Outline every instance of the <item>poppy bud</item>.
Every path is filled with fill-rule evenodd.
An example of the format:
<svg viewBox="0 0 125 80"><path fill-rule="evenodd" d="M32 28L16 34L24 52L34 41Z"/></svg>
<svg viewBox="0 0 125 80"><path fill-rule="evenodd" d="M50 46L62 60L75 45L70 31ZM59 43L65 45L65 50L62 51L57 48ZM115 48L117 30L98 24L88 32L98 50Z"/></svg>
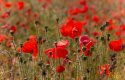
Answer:
<svg viewBox="0 0 125 80"><path fill-rule="evenodd" d="M101 26L100 29L102 31L106 28L103 26Z"/></svg>
<svg viewBox="0 0 125 80"><path fill-rule="evenodd" d="M88 74L90 71L89 69L86 70Z"/></svg>
<svg viewBox="0 0 125 80"><path fill-rule="evenodd" d="M15 56L18 57L21 55L18 53L16 53Z"/></svg>
<svg viewBox="0 0 125 80"><path fill-rule="evenodd" d="M44 76L46 76L46 71L44 69L42 72L43 77Z"/></svg>
<svg viewBox="0 0 125 80"><path fill-rule="evenodd" d="M87 57L85 56L81 56L82 60L85 61L87 60Z"/></svg>
<svg viewBox="0 0 125 80"><path fill-rule="evenodd" d="M14 35L14 31L12 30L10 30L10 34L13 36Z"/></svg>
<svg viewBox="0 0 125 80"><path fill-rule="evenodd" d="M23 62L22 56L19 61L20 63L24 63Z"/></svg>
<svg viewBox="0 0 125 80"><path fill-rule="evenodd" d="M42 39L42 37L40 35L38 38L38 42L39 44Z"/></svg>
<svg viewBox="0 0 125 80"><path fill-rule="evenodd" d="M103 31L104 31L104 30L109 24L109 22L107 22L99 28L101 29L99 30Z"/></svg>
<svg viewBox="0 0 125 80"><path fill-rule="evenodd" d="M94 47L91 47L91 51L94 51Z"/></svg>
<svg viewBox="0 0 125 80"><path fill-rule="evenodd" d="M86 48L84 47L82 47L82 51L86 51Z"/></svg>
<svg viewBox="0 0 125 80"><path fill-rule="evenodd" d="M109 24L109 22L107 22L106 21L105 26L108 26Z"/></svg>
<svg viewBox="0 0 125 80"><path fill-rule="evenodd" d="M115 53L113 53L109 56L112 57L116 57L117 54Z"/></svg>
<svg viewBox="0 0 125 80"><path fill-rule="evenodd" d="M39 61L38 64L38 66L42 68L43 65L42 61Z"/></svg>
<svg viewBox="0 0 125 80"><path fill-rule="evenodd" d="M77 49L78 54L80 51L80 49Z"/></svg>
<svg viewBox="0 0 125 80"><path fill-rule="evenodd" d="M78 42L79 38L75 38L75 41Z"/></svg>
<svg viewBox="0 0 125 80"><path fill-rule="evenodd" d="M107 34L107 39L109 42L110 38L110 34Z"/></svg>
<svg viewBox="0 0 125 80"><path fill-rule="evenodd" d="M48 29L48 26L45 26L45 30L47 33Z"/></svg>
<svg viewBox="0 0 125 80"><path fill-rule="evenodd" d="M39 21L35 21L35 25L40 25L40 22Z"/></svg>
<svg viewBox="0 0 125 80"><path fill-rule="evenodd" d="M59 22L59 18L56 19L57 23Z"/></svg>
<svg viewBox="0 0 125 80"><path fill-rule="evenodd" d="M101 39L101 40L105 45L106 42L105 37L102 36Z"/></svg>
<svg viewBox="0 0 125 80"><path fill-rule="evenodd" d="M96 37L97 41L99 37L97 35Z"/></svg>
<svg viewBox="0 0 125 80"><path fill-rule="evenodd" d="M28 62L26 60L22 62L25 64Z"/></svg>

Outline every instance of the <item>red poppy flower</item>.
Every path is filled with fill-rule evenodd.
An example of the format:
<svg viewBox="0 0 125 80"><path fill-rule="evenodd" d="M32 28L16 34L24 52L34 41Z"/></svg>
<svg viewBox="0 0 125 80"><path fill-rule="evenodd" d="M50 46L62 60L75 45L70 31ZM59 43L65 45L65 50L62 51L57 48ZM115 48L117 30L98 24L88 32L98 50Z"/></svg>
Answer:
<svg viewBox="0 0 125 80"><path fill-rule="evenodd" d="M119 37L121 36L122 32L121 31L117 31L116 33L115 31L115 35Z"/></svg>
<svg viewBox="0 0 125 80"><path fill-rule="evenodd" d="M15 27L14 25L10 27L10 31L13 31L15 34L17 30L16 25Z"/></svg>
<svg viewBox="0 0 125 80"><path fill-rule="evenodd" d="M80 9L80 13L86 13L88 11L88 7L89 6L85 5Z"/></svg>
<svg viewBox="0 0 125 80"><path fill-rule="evenodd" d="M21 1L17 3L18 9L21 10L24 8L24 2Z"/></svg>
<svg viewBox="0 0 125 80"><path fill-rule="evenodd" d="M57 67L56 68L56 72L59 73L63 72L65 69L65 67L61 65Z"/></svg>
<svg viewBox="0 0 125 80"><path fill-rule="evenodd" d="M79 3L82 5L86 5L86 0L79 0Z"/></svg>
<svg viewBox="0 0 125 80"><path fill-rule="evenodd" d="M121 39L117 40L113 40L109 42L109 45L110 49L117 52L122 50L123 40Z"/></svg>
<svg viewBox="0 0 125 80"><path fill-rule="evenodd" d="M90 39L88 35L82 35L84 36L80 36L79 41L80 45L85 45L90 42Z"/></svg>
<svg viewBox="0 0 125 80"><path fill-rule="evenodd" d="M96 23L98 23L100 20L99 16L95 15L92 17L92 20Z"/></svg>
<svg viewBox="0 0 125 80"><path fill-rule="evenodd" d="M50 61L48 59L46 63L48 65L50 65Z"/></svg>
<svg viewBox="0 0 125 80"><path fill-rule="evenodd" d="M5 19L5 18L9 17L10 13L11 12L6 12L2 14L1 18Z"/></svg>
<svg viewBox="0 0 125 80"><path fill-rule="evenodd" d="M67 22L63 25L61 26L60 31L63 37L64 36L69 36L70 38L74 38L80 36L82 32L82 26L83 26L82 22L78 21L75 21L71 19L67 19Z"/></svg>
<svg viewBox="0 0 125 80"><path fill-rule="evenodd" d="M20 26L24 28L26 30L30 29L28 28L30 27L25 24L25 23L21 23Z"/></svg>
<svg viewBox="0 0 125 80"><path fill-rule="evenodd" d="M29 40L36 40L37 38L37 36L35 35L30 35Z"/></svg>
<svg viewBox="0 0 125 80"><path fill-rule="evenodd" d="M94 46L94 42L90 40L91 39L87 36L89 35L82 35L84 36L80 36L79 40L80 48L81 52L79 53L84 53L85 56L91 56L92 54L90 50L92 46L93 47ZM85 50L84 51L82 50L83 46L85 46Z"/></svg>
<svg viewBox="0 0 125 80"><path fill-rule="evenodd" d="M50 48L45 51L45 52L48 56L50 58L57 59L61 58L65 58L68 53L68 52L65 48L61 47L57 47L55 48Z"/></svg>
<svg viewBox="0 0 125 80"><path fill-rule="evenodd" d="M8 47L12 47L13 45L12 40L7 40L6 45Z"/></svg>
<svg viewBox="0 0 125 80"><path fill-rule="evenodd" d="M115 25L109 25L107 28L108 31L111 31L117 28L117 26Z"/></svg>
<svg viewBox="0 0 125 80"><path fill-rule="evenodd" d="M27 53L33 53L33 57L36 58L38 54L38 53L37 40L35 39L29 39L28 41L24 42L22 47L22 52ZM20 47L18 50L19 52L21 49Z"/></svg>
<svg viewBox="0 0 125 80"><path fill-rule="evenodd" d="M87 35L89 32L88 28L85 27L84 30L84 31Z"/></svg>
<svg viewBox="0 0 125 80"><path fill-rule="evenodd" d="M14 47L13 41L11 40L13 40L12 37L8 37L6 42L6 46L9 47Z"/></svg>
<svg viewBox="0 0 125 80"><path fill-rule="evenodd" d="M110 65L109 64L105 64L103 65L98 67L99 69L98 74L101 75L106 74L108 77L110 73L109 68L110 70Z"/></svg>
<svg viewBox="0 0 125 80"><path fill-rule="evenodd" d="M66 64L67 62L68 64L69 60L68 58L64 58L62 62L62 65L65 66Z"/></svg>
<svg viewBox="0 0 125 80"><path fill-rule="evenodd" d="M92 35L96 37L97 35L98 37L101 36L101 32L94 31L92 34L94 34Z"/></svg>
<svg viewBox="0 0 125 80"><path fill-rule="evenodd" d="M0 43L1 43L6 39L5 35L1 34L0 35Z"/></svg>
<svg viewBox="0 0 125 80"><path fill-rule="evenodd" d="M38 13L34 13L33 15L35 19L36 17L36 20L39 16L39 14Z"/></svg>
<svg viewBox="0 0 125 80"><path fill-rule="evenodd" d="M3 25L0 27L3 29L8 29L9 27L9 25L7 24Z"/></svg>
<svg viewBox="0 0 125 80"><path fill-rule="evenodd" d="M77 15L80 11L80 9L78 8L73 8L75 9L70 9L69 12L70 15Z"/></svg>
<svg viewBox="0 0 125 80"><path fill-rule="evenodd" d="M91 40L89 43L87 43L85 47L86 49L87 50L83 51L85 56L91 56L92 54L91 50L90 50L92 46L93 48L94 44Z"/></svg>
<svg viewBox="0 0 125 80"><path fill-rule="evenodd" d="M94 44L91 40L90 42L86 44L86 50L90 50L93 45L94 47Z"/></svg>
<svg viewBox="0 0 125 80"><path fill-rule="evenodd" d="M64 48L68 46L69 42L68 40L61 40L59 41L58 41L56 46L59 47L63 47Z"/></svg>
<svg viewBox="0 0 125 80"><path fill-rule="evenodd" d="M5 5L6 8L10 8L12 6L10 2L6 2Z"/></svg>

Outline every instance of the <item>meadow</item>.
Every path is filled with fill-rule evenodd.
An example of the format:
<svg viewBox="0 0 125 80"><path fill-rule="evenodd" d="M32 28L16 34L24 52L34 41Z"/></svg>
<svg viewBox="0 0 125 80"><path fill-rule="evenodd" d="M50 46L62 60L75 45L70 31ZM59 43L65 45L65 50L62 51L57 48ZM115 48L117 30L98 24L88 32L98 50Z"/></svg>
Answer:
<svg viewBox="0 0 125 80"><path fill-rule="evenodd" d="M0 80L125 80L125 22L125 0L0 0Z"/></svg>

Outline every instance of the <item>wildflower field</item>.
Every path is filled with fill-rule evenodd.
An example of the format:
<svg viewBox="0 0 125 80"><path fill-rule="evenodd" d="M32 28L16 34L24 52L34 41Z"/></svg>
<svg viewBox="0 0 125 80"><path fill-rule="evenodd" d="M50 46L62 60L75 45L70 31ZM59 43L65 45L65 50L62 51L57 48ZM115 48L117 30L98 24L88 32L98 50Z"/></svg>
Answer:
<svg viewBox="0 0 125 80"><path fill-rule="evenodd" d="M125 80L125 0L0 0L0 80Z"/></svg>

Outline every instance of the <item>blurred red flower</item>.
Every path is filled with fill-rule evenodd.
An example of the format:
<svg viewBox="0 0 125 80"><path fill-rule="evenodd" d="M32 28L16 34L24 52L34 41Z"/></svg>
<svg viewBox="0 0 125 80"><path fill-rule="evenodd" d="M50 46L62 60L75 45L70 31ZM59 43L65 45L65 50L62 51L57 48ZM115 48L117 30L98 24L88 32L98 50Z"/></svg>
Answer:
<svg viewBox="0 0 125 80"><path fill-rule="evenodd" d="M35 35L30 35L29 38L29 40L36 40L37 38L37 36Z"/></svg>
<svg viewBox="0 0 125 80"><path fill-rule="evenodd" d="M30 39L23 43L22 48L22 52L27 53L33 53L33 57L36 58L38 54L37 40L37 39L31 37L33 36L30 36ZM21 48L18 48L18 51L21 51Z"/></svg>
<svg viewBox="0 0 125 80"><path fill-rule="evenodd" d="M91 47L95 45L94 44L91 40L90 42L86 44L86 50L90 50Z"/></svg>
<svg viewBox="0 0 125 80"><path fill-rule="evenodd" d="M123 40L121 39L117 39L119 40L113 40L109 42L109 48L112 50L117 52L122 50Z"/></svg>
<svg viewBox="0 0 125 80"><path fill-rule="evenodd" d="M86 49L87 50L83 51L85 56L91 56L92 55L91 48L92 47L94 46L94 42L90 41L91 42L87 43L85 47Z"/></svg>
<svg viewBox="0 0 125 80"><path fill-rule="evenodd" d="M61 58L65 58L68 53L68 52L65 48L61 47L57 47L53 48L50 48L46 50L45 51L45 52L48 56L50 58L57 59Z"/></svg>
<svg viewBox="0 0 125 80"><path fill-rule="evenodd" d="M12 6L10 2L6 2L5 5L6 8L10 8Z"/></svg>
<svg viewBox="0 0 125 80"><path fill-rule="evenodd" d="M86 13L88 11L88 7L89 6L85 5L80 9L80 13Z"/></svg>
<svg viewBox="0 0 125 80"><path fill-rule="evenodd" d="M98 67L99 71L98 69L98 74L101 75L106 74L108 77L110 73L109 68L110 70L110 65L108 64L103 64L103 65Z"/></svg>
<svg viewBox="0 0 125 80"><path fill-rule="evenodd" d="M78 0L81 5L86 5L86 0Z"/></svg>
<svg viewBox="0 0 125 80"><path fill-rule="evenodd" d="M59 73L63 72L65 69L65 67L61 65L56 67L56 72Z"/></svg>
<svg viewBox="0 0 125 80"><path fill-rule="evenodd" d="M24 8L24 2L21 1L17 3L18 9L21 10Z"/></svg>
<svg viewBox="0 0 125 80"><path fill-rule="evenodd" d="M0 35L0 43L1 43L6 39L5 35L1 34Z"/></svg>
<svg viewBox="0 0 125 80"><path fill-rule="evenodd" d="M97 31L94 31L92 32L93 36L97 37L98 35L98 37L101 36L101 32Z"/></svg>
<svg viewBox="0 0 125 80"><path fill-rule="evenodd" d="M68 13L71 15L77 15L80 11L80 9L76 7L77 8L71 9L69 9Z"/></svg>
<svg viewBox="0 0 125 80"><path fill-rule="evenodd" d="M68 36L73 39L74 38L80 36L82 33L82 26L83 26L82 22L73 20L74 19L70 19L68 18L66 23L65 24L61 26L60 31L63 37L64 36Z"/></svg>
<svg viewBox="0 0 125 80"><path fill-rule="evenodd" d="M11 12L4 12L1 16L1 18L5 19L5 18L9 17L10 13Z"/></svg>
<svg viewBox="0 0 125 80"><path fill-rule="evenodd" d="M10 27L10 31L13 31L15 34L17 30L16 25L15 27L14 25Z"/></svg>
<svg viewBox="0 0 125 80"><path fill-rule="evenodd" d="M58 41L56 46L59 47L64 47L64 48L68 46L69 42L68 40L61 40L59 41Z"/></svg>
<svg viewBox="0 0 125 80"><path fill-rule="evenodd" d="M8 29L9 27L9 25L7 24L3 25L0 27L3 29Z"/></svg>
<svg viewBox="0 0 125 80"><path fill-rule="evenodd" d="M80 45L85 45L90 42L90 39L88 35L82 35L81 37L80 35L79 41Z"/></svg>
<svg viewBox="0 0 125 80"><path fill-rule="evenodd" d="M118 28L117 27L116 25L109 25L107 28L108 31L111 31Z"/></svg>
<svg viewBox="0 0 125 80"><path fill-rule="evenodd" d="M95 15L94 16L93 14L92 19L95 23L99 23L100 19L99 16Z"/></svg>
<svg viewBox="0 0 125 80"><path fill-rule="evenodd" d="M82 35L84 36L80 36L79 40L80 48L81 52L79 53L83 53L84 51L84 55L87 56L91 56L92 54L90 50L92 49L90 48L94 46L94 42L90 40L91 39L87 36L89 35ZM83 50L83 45L85 48L85 50Z"/></svg>

